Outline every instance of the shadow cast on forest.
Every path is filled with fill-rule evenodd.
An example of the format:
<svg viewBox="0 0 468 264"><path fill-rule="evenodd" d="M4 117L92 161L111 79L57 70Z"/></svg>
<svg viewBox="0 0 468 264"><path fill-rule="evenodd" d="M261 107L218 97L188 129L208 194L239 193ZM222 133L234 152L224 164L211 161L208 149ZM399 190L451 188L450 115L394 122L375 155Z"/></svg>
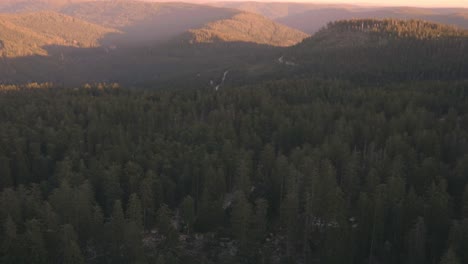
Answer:
<svg viewBox="0 0 468 264"><path fill-rule="evenodd" d="M225 43L188 44L184 43L163 43L141 46L103 46L92 48L80 48L55 45L43 47L47 52L48 56L40 56L36 55L12 58L0 57L0 84L17 84L35 82L53 82L67 86L98 82L116 82L130 86L145 83L162 83L167 84L182 78L188 79L187 83L196 84L208 84L210 80L219 78L226 69L243 68L261 61L271 60L283 49L271 46L242 42Z"/></svg>
<svg viewBox="0 0 468 264"><path fill-rule="evenodd" d="M147 83L163 81L166 83L180 76L203 77L203 83L207 83L222 73L225 69L267 58L272 53L280 49L271 46L240 42L225 43L187 44L180 36L191 29L199 28L210 22L228 18L239 12L238 10L190 6L182 8L167 8L157 14L132 21L121 27L117 27L120 33L108 33L99 40L99 47L84 48L60 45L52 45L41 47L49 55L45 56L35 55L11 58L7 57L0 58L0 84L39 82L52 82L67 85L77 85L89 82L117 82L132 85L143 82Z"/></svg>

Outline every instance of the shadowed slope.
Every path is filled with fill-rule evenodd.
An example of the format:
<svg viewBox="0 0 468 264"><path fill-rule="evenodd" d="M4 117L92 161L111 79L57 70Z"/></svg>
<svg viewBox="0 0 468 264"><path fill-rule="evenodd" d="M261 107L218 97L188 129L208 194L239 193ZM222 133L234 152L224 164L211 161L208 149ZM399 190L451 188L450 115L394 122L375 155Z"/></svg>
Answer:
<svg viewBox="0 0 468 264"><path fill-rule="evenodd" d="M468 74L468 31L451 26L416 20L394 20L358 19L331 23L326 27L313 36L287 51L284 60L291 61L298 66L293 71L304 75L341 76L358 79L371 79L377 81L391 80L426 79L465 79Z"/></svg>

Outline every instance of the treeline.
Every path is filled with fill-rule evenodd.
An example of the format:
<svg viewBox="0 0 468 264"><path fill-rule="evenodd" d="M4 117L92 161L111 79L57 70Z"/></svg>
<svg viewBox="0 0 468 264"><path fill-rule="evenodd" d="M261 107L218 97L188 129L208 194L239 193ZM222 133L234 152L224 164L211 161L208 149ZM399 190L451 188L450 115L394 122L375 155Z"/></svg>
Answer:
<svg viewBox="0 0 468 264"><path fill-rule="evenodd" d="M468 263L468 92L466 82L419 82L370 88L339 81L298 80L270 82L251 87L211 90L133 91L119 88L57 89L45 87L41 89L5 89L0 94L0 244L0 263L298 263Z"/></svg>
<svg viewBox="0 0 468 264"><path fill-rule="evenodd" d="M260 15L242 12L230 18L212 22L198 29L189 30L181 39L193 44L206 43L222 43L226 42L251 43L281 47L293 46L309 36L305 33L300 31L274 22Z"/></svg>
<svg viewBox="0 0 468 264"><path fill-rule="evenodd" d="M387 37L404 38L429 39L435 39L445 37L468 37L468 31L451 25L441 24L420 20L410 20L388 19L384 19L380 20L376 19L353 19L351 20L342 20L328 23L325 29L321 30L332 30L337 32L352 31L369 32L387 36Z"/></svg>
<svg viewBox="0 0 468 264"><path fill-rule="evenodd" d="M468 75L468 31L449 26L416 20L388 20L362 19L360 20L349 20L334 22L313 36L287 51L287 58L299 65L294 70L298 76L312 76L335 79L347 79L356 81L360 83L366 82L382 84L390 82L395 82L421 80L465 80Z"/></svg>

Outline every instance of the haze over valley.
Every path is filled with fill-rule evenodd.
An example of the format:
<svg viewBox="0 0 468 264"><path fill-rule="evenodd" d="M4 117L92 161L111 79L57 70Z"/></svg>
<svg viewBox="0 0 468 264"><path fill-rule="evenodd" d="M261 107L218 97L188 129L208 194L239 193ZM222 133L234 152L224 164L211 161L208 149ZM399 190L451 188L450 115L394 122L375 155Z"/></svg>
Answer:
<svg viewBox="0 0 468 264"><path fill-rule="evenodd" d="M182 3L165 3L134 1L41 1L5 1L0 4L1 20L0 36L2 60L0 70L3 83L18 83L51 81L66 84L82 84L88 82L116 82L130 84L159 81L180 80L180 75L205 85L220 77L226 69L230 69L235 82L242 82L271 71L272 66L290 47L315 34L330 22L345 19L389 19L420 19L430 22L453 25L462 29L468 28L468 12L464 9L382 7L378 8L351 5L299 3L235 2L222 2L205 5Z"/></svg>

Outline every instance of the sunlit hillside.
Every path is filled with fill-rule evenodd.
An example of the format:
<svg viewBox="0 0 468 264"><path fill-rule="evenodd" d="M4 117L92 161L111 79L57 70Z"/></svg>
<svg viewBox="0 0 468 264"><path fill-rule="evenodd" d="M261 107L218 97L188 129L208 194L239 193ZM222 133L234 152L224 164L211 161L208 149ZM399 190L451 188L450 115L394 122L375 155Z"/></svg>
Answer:
<svg viewBox="0 0 468 264"><path fill-rule="evenodd" d="M4 56L13 57L31 55L47 55L46 46L56 45L61 46L67 46L81 48L86 48L98 46L101 39L108 34L117 32L114 30L93 24L71 17L61 14L48 11L46 12L0 15L0 21L1 25L0 32L0 39L4 45L1 51Z"/></svg>
<svg viewBox="0 0 468 264"><path fill-rule="evenodd" d="M210 23L199 29L190 30L187 36L189 42L194 43L234 42L245 42L277 46L291 46L300 42L309 35L302 32L274 22L262 16L251 13L241 13L230 18Z"/></svg>

